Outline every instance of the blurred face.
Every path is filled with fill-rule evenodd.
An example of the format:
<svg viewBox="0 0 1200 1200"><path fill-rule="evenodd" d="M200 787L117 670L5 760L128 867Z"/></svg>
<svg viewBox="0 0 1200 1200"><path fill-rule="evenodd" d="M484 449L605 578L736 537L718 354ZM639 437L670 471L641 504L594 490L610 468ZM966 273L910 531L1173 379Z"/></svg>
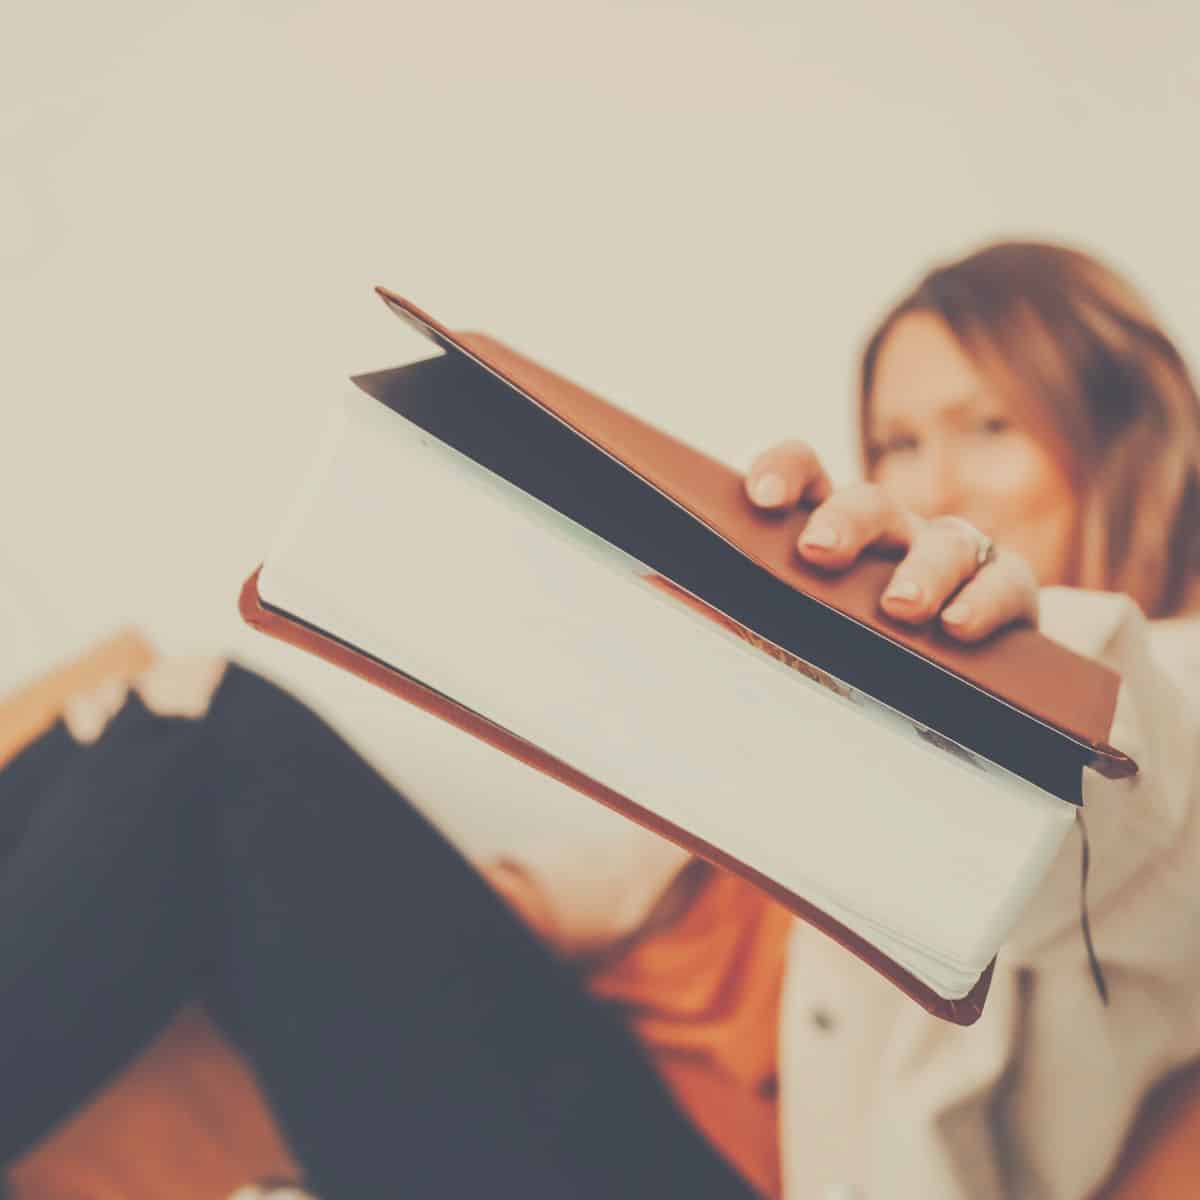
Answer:
<svg viewBox="0 0 1200 1200"><path fill-rule="evenodd" d="M904 507L928 517L951 513L966 518L1002 545L1025 556L1043 585L1069 583L1077 502L1065 470L1043 442L1020 424L1013 405L960 346L939 316L918 312L900 317L880 348L868 413L867 443L875 450L873 478Z"/></svg>

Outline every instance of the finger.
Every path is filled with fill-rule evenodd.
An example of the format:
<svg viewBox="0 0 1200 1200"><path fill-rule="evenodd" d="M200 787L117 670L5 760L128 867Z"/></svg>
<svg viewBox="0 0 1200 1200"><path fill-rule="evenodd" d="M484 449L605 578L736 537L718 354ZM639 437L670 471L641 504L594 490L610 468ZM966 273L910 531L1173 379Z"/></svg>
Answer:
<svg viewBox="0 0 1200 1200"><path fill-rule="evenodd" d="M881 488L871 483L859 483L838 490L814 510L797 542L798 551L808 560L834 569L849 566L866 547L875 543L906 546L911 542L917 527L917 518L899 508Z"/></svg>
<svg viewBox="0 0 1200 1200"><path fill-rule="evenodd" d="M746 474L744 485L748 497L758 508L779 509L794 506L803 499L819 503L828 497L833 490L831 482L815 451L806 442L792 440L775 446L757 457Z"/></svg>
<svg viewBox="0 0 1200 1200"><path fill-rule="evenodd" d="M897 568L881 600L882 607L893 617L915 623L926 621L938 613L949 597L978 572L978 542L958 524L926 522L916 533L908 553Z"/></svg>
<svg viewBox="0 0 1200 1200"><path fill-rule="evenodd" d="M1022 557L1001 552L995 561L984 566L959 592L941 614L941 622L946 631L958 640L969 643L980 641L998 629L1017 621L1028 620L1036 624L1038 612L1038 584L1032 570Z"/></svg>

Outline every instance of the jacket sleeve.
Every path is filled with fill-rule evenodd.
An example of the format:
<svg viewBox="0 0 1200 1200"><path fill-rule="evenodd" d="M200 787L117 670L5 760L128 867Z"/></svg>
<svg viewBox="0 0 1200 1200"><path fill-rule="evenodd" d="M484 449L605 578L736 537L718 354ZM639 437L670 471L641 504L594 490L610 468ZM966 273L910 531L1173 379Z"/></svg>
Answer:
<svg viewBox="0 0 1200 1200"><path fill-rule="evenodd" d="M1080 926L1080 830L1068 842L1005 952L1027 971L1031 993L1021 1021L1023 1031L1002 1114L1009 1148L1037 1185L1025 1193L1055 1198L1089 1194L1108 1175L1145 1091L1166 1072L1200 1052L1200 824L1196 751L1200 741L1196 663L1200 621L1149 623L1132 602L1116 596L1054 589L1044 611L1043 631L1111 666L1123 676L1111 742L1134 757L1141 770L1132 780L1111 781L1087 771L1083 814L1091 855L1087 900L1093 940L1110 998L1105 1006L1093 985Z"/></svg>
<svg viewBox="0 0 1200 1200"><path fill-rule="evenodd" d="M1058 587L1042 589L1040 626L1043 633L1113 669L1121 679L1110 742L1138 762L1138 775L1124 780L1109 780L1090 770L1084 772L1082 820L1060 854L1007 943L1009 952L1023 958L1064 937L1079 941L1082 840L1086 831L1090 861L1087 895L1090 920L1098 940L1110 915L1120 911L1128 899L1128 890L1145 888L1164 905L1169 904L1170 880L1160 875L1179 854L1192 852L1178 840L1193 821L1200 742L1200 673L1189 667L1200 649L1200 621L1149 623L1133 600L1121 595Z"/></svg>

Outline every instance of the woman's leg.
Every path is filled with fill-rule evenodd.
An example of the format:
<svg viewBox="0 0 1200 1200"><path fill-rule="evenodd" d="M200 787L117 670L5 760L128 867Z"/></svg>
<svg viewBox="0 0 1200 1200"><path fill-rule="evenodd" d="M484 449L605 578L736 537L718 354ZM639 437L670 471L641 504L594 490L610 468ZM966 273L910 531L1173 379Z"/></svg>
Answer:
<svg viewBox="0 0 1200 1200"><path fill-rule="evenodd" d="M250 1058L300 1161L329 1200L497 1192L533 1197L689 1194L744 1199L752 1192L680 1114L618 1018L582 992L572 972L533 937L449 843L323 722L280 689L233 665L202 722L153 718L134 697L95 747L74 753L33 815L1 878L0 935L16 934L26 948L25 974L0 967L0 1105L26 1114L8 1082L34 1075L38 1102L22 1124L27 1139L79 1100L162 1025L181 1000L200 991L217 1020ZM10 1034L23 1017L36 1033L28 1047ZM48 935L58 938L48 973L39 944Z"/></svg>
<svg viewBox="0 0 1200 1200"><path fill-rule="evenodd" d="M0 1164L14 1158L71 1111L166 1024L184 999L195 995L199 983L197 947L203 942L193 898L203 885L209 857L197 852L199 810L187 792L188 755L196 744L196 730L186 722L156 719L132 704L119 714L109 736L89 748L75 743L61 721L0 772L0 1106Z"/></svg>
<svg viewBox="0 0 1200 1200"><path fill-rule="evenodd" d="M242 803L222 805L224 967L215 977L232 985L210 997L210 1007L251 1058L298 1156L329 1200L404 1195L641 1196L751 1197L751 1191L681 1115L618 1016L585 994L573 971L534 937L450 843L328 727L294 699L249 672L233 670L213 701L208 726L227 759L217 777L242 779Z"/></svg>

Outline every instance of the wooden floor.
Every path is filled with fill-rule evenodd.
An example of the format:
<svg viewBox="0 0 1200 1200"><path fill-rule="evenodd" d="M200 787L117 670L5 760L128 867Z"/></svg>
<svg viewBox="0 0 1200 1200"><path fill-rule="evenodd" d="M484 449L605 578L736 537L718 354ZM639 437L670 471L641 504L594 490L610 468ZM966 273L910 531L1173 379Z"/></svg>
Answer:
<svg viewBox="0 0 1200 1200"><path fill-rule="evenodd" d="M220 1200L240 1185L261 1177L294 1175L294 1164L244 1063L198 1010L185 1011L117 1080L11 1169L8 1183L14 1200Z"/></svg>

